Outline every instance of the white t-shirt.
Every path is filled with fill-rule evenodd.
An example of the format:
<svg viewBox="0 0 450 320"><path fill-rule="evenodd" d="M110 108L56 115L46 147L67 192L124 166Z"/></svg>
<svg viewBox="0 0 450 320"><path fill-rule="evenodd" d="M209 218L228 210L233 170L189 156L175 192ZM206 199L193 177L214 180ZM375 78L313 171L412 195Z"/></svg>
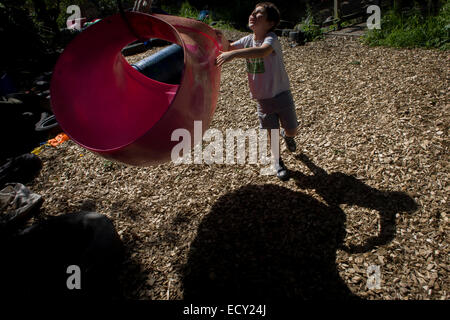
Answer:
<svg viewBox="0 0 450 320"><path fill-rule="evenodd" d="M254 34L251 34L240 39L233 43L233 46L239 49L253 47L257 47L267 43L273 48L273 51L267 56L263 58L257 58L247 59L247 68L250 92L252 98L258 100L271 98L284 91L290 90L289 79L284 66L281 45L275 33L269 32L263 41L254 41Z"/></svg>

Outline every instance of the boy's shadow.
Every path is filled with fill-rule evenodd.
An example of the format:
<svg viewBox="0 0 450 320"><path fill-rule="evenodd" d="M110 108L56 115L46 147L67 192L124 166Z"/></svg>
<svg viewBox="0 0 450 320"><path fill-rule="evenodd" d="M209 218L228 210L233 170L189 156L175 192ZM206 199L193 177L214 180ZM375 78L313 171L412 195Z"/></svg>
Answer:
<svg viewBox="0 0 450 320"><path fill-rule="evenodd" d="M336 204L326 205L305 194L275 185L248 185L223 196L213 206L198 228L198 233L191 246L187 263L183 271L184 299L194 299L231 301L235 299L251 298L257 301L268 301L287 298L298 299L360 299L353 294L339 275L336 264L336 250L341 248L346 234L345 230L346 220L345 214ZM393 213L395 209L375 201L377 195L392 205L397 201L403 202L395 206L399 208L414 210L415 203L406 196L394 193L392 198L342 174L331 175L341 180L341 187L345 190L344 197L360 199L350 193L355 191L375 193L368 196L368 204L374 202L384 215ZM320 177L312 178L296 173L295 176L301 183L311 185L319 184ZM321 192L330 199L335 199L328 190ZM366 204L361 198L356 204Z"/></svg>
<svg viewBox="0 0 450 320"><path fill-rule="evenodd" d="M303 189L314 189L326 202L330 206L338 207L341 204L354 205L378 211L380 218L380 230L378 235L367 240L364 245L353 245L349 247L343 247L343 249L350 253L359 253L366 252L377 246L386 244L394 239L396 232L396 226L395 219L397 213L411 213L417 210L417 205L413 199L406 194L401 192L381 191L373 188L352 176L337 172L329 174L324 170L316 165L304 154L300 154L295 157L302 161L314 175L306 175L300 172L294 172L292 176L296 182L297 186Z"/></svg>

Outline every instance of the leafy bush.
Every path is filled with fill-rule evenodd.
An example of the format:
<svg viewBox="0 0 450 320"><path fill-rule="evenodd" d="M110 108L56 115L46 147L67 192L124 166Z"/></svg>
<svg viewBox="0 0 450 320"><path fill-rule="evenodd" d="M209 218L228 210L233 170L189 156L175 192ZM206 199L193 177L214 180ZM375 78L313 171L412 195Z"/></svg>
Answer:
<svg viewBox="0 0 450 320"><path fill-rule="evenodd" d="M296 25L295 29L304 33L305 39L305 41L309 42L312 41L322 38L323 33L321 28L318 25L314 24L314 20L313 20L312 16L308 16L304 21L299 24Z"/></svg>
<svg viewBox="0 0 450 320"><path fill-rule="evenodd" d="M194 19L198 19L200 12L187 1L182 3L181 7L178 12L170 7L163 8L168 12L172 14L188 18ZM223 20L221 16L213 13L210 9L209 14L206 18L201 21L209 25L214 21L216 22L213 27L217 29L221 29L230 30L234 29L233 24Z"/></svg>
<svg viewBox="0 0 450 320"><path fill-rule="evenodd" d="M186 1L182 3L179 13L180 16L190 18L196 19L198 17L199 13L199 11L191 5L190 4L188 1Z"/></svg>
<svg viewBox="0 0 450 320"><path fill-rule="evenodd" d="M447 0L439 12L438 16L423 16L417 8L412 9L407 13L396 13L393 9L382 16L381 29L377 29L369 30L364 39L365 43L374 46L380 45L384 46L408 48L414 47L435 48L446 50L450 48L449 42L450 28L450 0Z"/></svg>
<svg viewBox="0 0 450 320"><path fill-rule="evenodd" d="M312 41L322 38L323 32L319 25L315 24L314 16L310 5L307 5L306 12L306 18L300 23L296 25L295 30L300 31L304 33L305 41L309 42Z"/></svg>

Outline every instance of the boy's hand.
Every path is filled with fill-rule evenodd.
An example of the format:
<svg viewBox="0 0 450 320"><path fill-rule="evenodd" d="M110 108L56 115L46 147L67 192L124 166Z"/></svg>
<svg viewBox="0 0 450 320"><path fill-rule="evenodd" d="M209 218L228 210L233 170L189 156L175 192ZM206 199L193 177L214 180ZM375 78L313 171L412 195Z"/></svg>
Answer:
<svg viewBox="0 0 450 320"><path fill-rule="evenodd" d="M233 51L230 51L226 52L221 52L221 53L216 59L216 65L220 67L221 66L226 62L228 62L234 59L234 53Z"/></svg>

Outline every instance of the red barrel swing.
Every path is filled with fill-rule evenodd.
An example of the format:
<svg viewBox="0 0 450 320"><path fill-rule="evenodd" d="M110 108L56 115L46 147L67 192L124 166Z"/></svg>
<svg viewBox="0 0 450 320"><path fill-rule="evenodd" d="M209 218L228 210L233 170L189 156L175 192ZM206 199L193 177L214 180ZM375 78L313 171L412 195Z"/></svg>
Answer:
<svg viewBox="0 0 450 320"><path fill-rule="evenodd" d="M66 47L55 67L51 84L51 100L53 111L60 126L71 139L83 147L106 158L137 166L148 166L170 161L172 149L179 141L171 141L172 132L180 127L189 131L193 141L194 121L203 121L202 134L206 131L213 117L218 96L220 80L220 69L215 64L215 60L221 48L214 30L205 24L195 20L173 16L155 14L151 15L135 12L126 12L125 16L128 24L120 14L106 18L82 32ZM121 49L131 42L136 41L136 33L141 39L157 38L169 41L183 47L184 65L180 85L159 82L145 76L130 66L121 53Z"/></svg>

